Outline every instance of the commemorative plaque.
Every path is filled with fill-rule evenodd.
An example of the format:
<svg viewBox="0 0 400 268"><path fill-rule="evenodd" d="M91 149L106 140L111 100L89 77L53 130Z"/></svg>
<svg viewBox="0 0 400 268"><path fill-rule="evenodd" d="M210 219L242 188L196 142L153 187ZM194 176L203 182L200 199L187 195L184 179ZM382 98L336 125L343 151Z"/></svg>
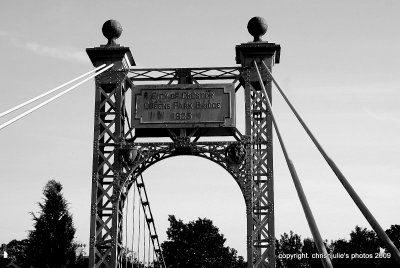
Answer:
<svg viewBox="0 0 400 268"><path fill-rule="evenodd" d="M235 127L235 111L234 107L235 101L235 92L232 84L179 84L175 85L138 85L133 88L132 101L132 125L136 128L180 128L209 127Z"/></svg>

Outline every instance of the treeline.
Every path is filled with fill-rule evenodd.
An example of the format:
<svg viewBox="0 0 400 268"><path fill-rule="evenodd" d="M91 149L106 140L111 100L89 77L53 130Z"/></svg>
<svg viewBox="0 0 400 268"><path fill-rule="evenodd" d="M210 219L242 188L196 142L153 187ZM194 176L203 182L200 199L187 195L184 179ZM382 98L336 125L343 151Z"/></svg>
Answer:
<svg viewBox="0 0 400 268"><path fill-rule="evenodd" d="M44 202L38 203L40 210L37 214L31 213L34 229L29 231L27 239L10 241L6 247L9 258L0 258L0 268L7 267L11 264L22 268L29 267L75 268L88 267L88 259L83 256L82 251L76 250L82 246L74 242L75 228L73 224L72 216L68 209L67 203L62 194L62 187L60 183L54 180L50 180L43 189ZM168 239L161 244L167 267L243 268L247 266L243 258L237 255L237 251L225 245L226 239L213 224L211 220L205 218L185 223L171 215L169 218L170 226L167 231ZM328 254L334 267L347 268L389 268L400 267L394 260L387 248L380 240L373 231L357 226L350 234L350 240L340 239L331 242L325 241ZM308 238L302 240L299 235L290 232L282 234L280 239L276 239L276 268L304 267L311 268L322 268L321 257L318 253L313 240ZM392 225L386 232L396 247L400 249L400 225ZM123 256L123 267L135 266L144 267L143 263L138 263L137 259L132 258L132 254Z"/></svg>
<svg viewBox="0 0 400 268"><path fill-rule="evenodd" d="M329 242L325 241L325 245L327 249L328 255L331 259L333 267L348 268L391 268L400 267L395 261L390 252L377 236L374 231L357 226L350 234L350 240L340 239ZM323 268L321 260L321 253L319 255L313 239L307 238L302 240L300 236L291 231L289 234L284 233L279 240L276 240L276 267L279 268L305 267L310 268ZM400 225L392 225L386 232L389 237L397 248L400 248Z"/></svg>

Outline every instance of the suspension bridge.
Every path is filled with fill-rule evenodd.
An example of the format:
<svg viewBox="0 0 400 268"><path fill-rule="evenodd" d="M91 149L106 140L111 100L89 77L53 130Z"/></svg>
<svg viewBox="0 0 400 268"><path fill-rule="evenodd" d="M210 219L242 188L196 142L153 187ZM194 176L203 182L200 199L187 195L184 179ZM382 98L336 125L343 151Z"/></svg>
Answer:
<svg viewBox="0 0 400 268"><path fill-rule="evenodd" d="M158 161L179 155L193 155L213 161L229 172L237 183L245 199L247 226L247 259L249 268L275 267L275 243L272 133L274 128L310 229L324 267L332 267L331 263L294 165L289 155L271 106L272 86L280 93L314 144L374 230L390 251L395 260L400 263L400 253L334 162L323 148L272 75L272 67L280 61L280 45L262 41L262 36L267 32L267 26L263 18L255 17L248 22L248 31L254 38L253 42L243 43L236 46L236 65L224 67L180 68L135 68L135 61L129 48L116 43L122 32L122 27L116 20L110 20L104 23L102 30L109 43L86 50L95 69L8 110L0 113L0 117L10 114L55 92L60 92L28 110L17 115L0 125L0 130L10 125L94 78L96 91L94 121L93 162L90 224L89 267L170 267L163 255L142 173ZM239 90L244 92L245 114L245 132L241 133L236 126L236 94ZM208 137L217 137L217 141L201 141ZM159 142L160 137L169 140Z"/></svg>

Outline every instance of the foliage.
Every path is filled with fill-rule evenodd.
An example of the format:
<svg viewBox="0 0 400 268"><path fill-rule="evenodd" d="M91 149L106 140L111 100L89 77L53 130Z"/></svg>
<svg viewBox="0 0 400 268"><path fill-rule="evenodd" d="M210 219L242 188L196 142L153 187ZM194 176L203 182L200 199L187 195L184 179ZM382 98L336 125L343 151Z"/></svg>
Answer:
<svg viewBox="0 0 400 268"><path fill-rule="evenodd" d="M306 264L304 267L311 268L323 268L323 266L320 258L314 258L318 252L317 248L313 240L314 239L306 238L303 241L302 252L303 254L307 254L308 258L303 258L303 263ZM329 248L327 248L328 254L329 252Z"/></svg>
<svg viewBox="0 0 400 268"><path fill-rule="evenodd" d="M390 268L399 267L399 264L395 263L394 259L389 257L387 249L383 253L383 243L379 241L378 237L373 231L357 226L350 234L350 240L340 239L332 242L326 246L327 250L330 255L333 267L348 268ZM295 234L291 231L290 234L285 234L281 236L280 240L276 240L276 260L278 268L300 267L317 268L323 267L320 259L313 257L318 253L314 241L311 239L307 238L302 241L299 235ZM400 242L400 225L393 225L386 232L398 248ZM293 256L299 256L299 258L293 258Z"/></svg>
<svg viewBox="0 0 400 268"><path fill-rule="evenodd" d="M298 257L290 258L286 258L287 255L294 256L301 256L302 250L303 245L300 236L290 231L290 234L285 233L281 236L280 240L276 240L276 256L279 256L276 260L276 264L278 268L284 267L287 268L297 267L301 267L303 262L303 258Z"/></svg>
<svg viewBox="0 0 400 268"><path fill-rule="evenodd" d="M386 231L387 234L397 248L400 248L400 225L391 225L391 227L387 230ZM385 247L383 244L382 247Z"/></svg>
<svg viewBox="0 0 400 268"><path fill-rule="evenodd" d="M370 230L367 230L367 228L362 228L358 226L356 226L354 232L353 230L350 234L350 242L354 252L363 253L367 253L369 254L379 252L379 244L377 236L374 231Z"/></svg>
<svg viewBox="0 0 400 268"><path fill-rule="evenodd" d="M386 233L397 248L400 249L400 225L391 225L391 226L387 231L386 229ZM399 264L395 262L394 258L390 258L384 258L380 260L381 267L390 268L400 267L399 266ZM386 256L389 254L391 254L387 247L381 241L381 247L384 248Z"/></svg>
<svg viewBox="0 0 400 268"><path fill-rule="evenodd" d="M351 264L349 259L348 259L354 251L350 242L344 239L339 239L337 240L332 242L330 246L332 253L332 254L336 255L340 254L344 254L344 257L339 257L332 259L332 264L338 267L343 267L343 268L347 267Z"/></svg>
<svg viewBox="0 0 400 268"><path fill-rule="evenodd" d="M194 267L213 268L217 267L224 268L224 267L231 268L247 267L242 257L238 257L235 249L224 246L226 240L223 235L219 233L219 229L213 225L212 221L205 218L190 222L186 224L170 215L169 218L170 226L167 231L168 240L161 245L166 263L168 267Z"/></svg>
<svg viewBox="0 0 400 268"><path fill-rule="evenodd" d="M154 266L152 262L148 263L147 259L146 261L146 265L136 257L136 252L133 251L125 247L122 247L122 259L120 265L121 263L121 268L128 268L132 267L139 268L149 268Z"/></svg>
<svg viewBox="0 0 400 268"><path fill-rule="evenodd" d="M7 250L9 261L11 261L16 264L20 266L25 266L26 260L27 259L26 254L29 243L28 239L18 240L14 239L7 244Z"/></svg>
<svg viewBox="0 0 400 268"><path fill-rule="evenodd" d="M367 230L367 228L363 228L356 226L354 231L350 232L350 244L354 258L351 261L354 268L358 267L369 268L369 267L373 268L377 266L377 259L375 259L375 254L379 252L379 243L378 238L374 231Z"/></svg>
<svg viewBox="0 0 400 268"><path fill-rule="evenodd" d="M43 193L45 197L43 203L38 203L40 209L39 216L31 212L34 222L34 230L30 231L28 236L29 244L27 255L31 265L35 267L50 267L54 268L63 267L72 267L75 263L75 252L76 246L73 242L75 231L72 220L72 216L68 210L67 203L61 192L63 186L55 180L50 180L43 189Z"/></svg>

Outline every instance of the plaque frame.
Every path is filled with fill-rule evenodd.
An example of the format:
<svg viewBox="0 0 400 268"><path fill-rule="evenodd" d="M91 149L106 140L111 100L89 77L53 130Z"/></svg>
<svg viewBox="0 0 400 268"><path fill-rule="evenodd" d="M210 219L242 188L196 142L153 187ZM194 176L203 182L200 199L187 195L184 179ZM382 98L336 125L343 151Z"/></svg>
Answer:
<svg viewBox="0 0 400 268"><path fill-rule="evenodd" d="M132 127L137 129L158 128L232 128L236 127L236 96L234 87L232 83L218 83L216 84L185 84L163 85L158 84L144 85L135 85L132 89L132 96L131 119ZM196 91L217 93L215 92L222 89L221 106L223 108L228 107L224 109L227 114L221 118L215 118L221 115L217 112L212 114L213 109L200 108L196 110L207 111L208 109L211 113L202 112L203 120L199 118L195 118L173 122L173 120L164 120L164 122L160 122L161 120L154 119L154 122L143 122L143 111L138 108L138 105L145 105L142 103L143 99L142 94L146 91L156 91L161 92L158 94L167 94L173 91L181 93L188 92L193 93L197 93ZM168 115L176 112L181 113L184 111L192 111L189 109L173 109L169 108L164 110ZM219 96L221 94L215 94ZM168 100L166 103L170 103Z"/></svg>

